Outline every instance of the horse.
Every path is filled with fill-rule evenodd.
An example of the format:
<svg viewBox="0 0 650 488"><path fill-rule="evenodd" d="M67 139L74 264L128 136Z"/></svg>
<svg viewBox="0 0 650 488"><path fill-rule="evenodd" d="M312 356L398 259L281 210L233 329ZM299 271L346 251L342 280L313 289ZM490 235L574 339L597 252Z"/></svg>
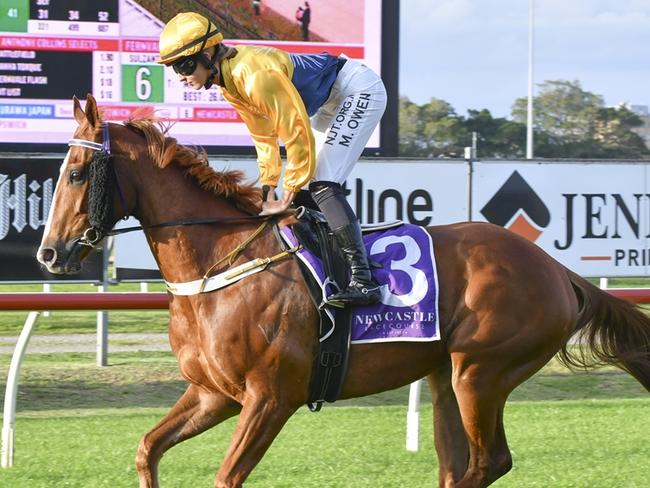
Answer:
<svg viewBox="0 0 650 488"><path fill-rule="evenodd" d="M439 464L438 484L442 487L472 488L488 486L511 470L512 460L504 429L503 408L512 390L535 373L557 354L567 364L578 368L611 363L630 373L650 392L650 320L635 305L609 295L557 262L533 243L501 227L486 223L459 223L425 228L432 237L438 269L441 336L439 341L353 344L340 399L359 397L397 388L426 377L434 406L434 442ZM182 146L168 134L168 127L150 116L131 119L120 124L103 122L94 97L88 95L83 109L75 96L72 111L78 124L62 167L37 258L51 273L76 273L83 259L120 218L130 214L139 220L165 281L174 283L195 280L214 268L227 269L255 258L279 255L282 248L271 226L260 227L261 191L240 172L212 170L202 149ZM306 403L318 347L318 315L295 259L276 259L262 271L219 290L187 296L169 295L169 340L188 387L166 416L140 439L135 462L141 488L158 487L157 475L160 458L169 448L239 414L236 428L215 480L214 487L241 487L292 414ZM111 158L108 184L98 194L93 159ZM286 226L297 221L291 211L276 218L273 225ZM199 216L212 222L181 225ZM577 350L567 344L576 335L582 347Z"/></svg>

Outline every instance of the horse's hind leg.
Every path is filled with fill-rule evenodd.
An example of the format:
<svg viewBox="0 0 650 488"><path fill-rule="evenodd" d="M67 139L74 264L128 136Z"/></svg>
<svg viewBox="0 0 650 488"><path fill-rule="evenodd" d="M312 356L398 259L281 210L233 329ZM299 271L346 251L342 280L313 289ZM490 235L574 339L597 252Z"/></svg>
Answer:
<svg viewBox="0 0 650 488"><path fill-rule="evenodd" d="M194 385L190 385L167 415L149 432L141 439L136 456L136 465L140 482L140 488L158 488L157 469L161 456L171 447L206 430L236 414L241 407L229 398L217 392L209 392Z"/></svg>
<svg viewBox="0 0 650 488"><path fill-rule="evenodd" d="M452 381L469 446L469 460L466 473L454 487L460 488L479 488L486 487L509 471L512 466L512 459L506 440L503 425L503 410L509 390L504 392L500 380L499 370L496 364L462 364L463 360L453 355L454 369Z"/></svg>
<svg viewBox="0 0 650 488"><path fill-rule="evenodd" d="M446 488L454 487L456 481L460 480L467 470L468 462L468 445L460 414L458 405L451 381L451 362L437 368L427 378L431 390L433 406L434 438L439 467L439 486Z"/></svg>

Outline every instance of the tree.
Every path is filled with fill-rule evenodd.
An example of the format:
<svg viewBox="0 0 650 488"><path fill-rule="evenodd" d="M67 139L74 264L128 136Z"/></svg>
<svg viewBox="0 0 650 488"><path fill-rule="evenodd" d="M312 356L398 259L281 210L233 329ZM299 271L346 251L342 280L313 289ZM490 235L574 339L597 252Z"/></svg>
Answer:
<svg viewBox="0 0 650 488"><path fill-rule="evenodd" d="M539 84L539 94L533 100L534 111L535 155L539 157L562 158L637 158L646 156L650 153L639 136L631 130L642 123L638 117L627 109L619 108L606 108L602 97L582 89L579 81L551 80ZM518 98L513 105L512 112L513 121L525 124L527 112L527 98Z"/></svg>
<svg viewBox="0 0 650 488"><path fill-rule="evenodd" d="M641 118L624 105L614 108L604 108L599 111L594 130L593 138L598 145L599 153L597 157L615 159L640 159L650 155L650 151L641 136L630 129L643 125Z"/></svg>
<svg viewBox="0 0 650 488"><path fill-rule="evenodd" d="M540 84L539 94L534 100L535 156L549 158L605 159L641 159L650 157L650 151L640 136L632 130L642 125L642 120L625 106L605 107L603 98L582 89L579 81L551 80ZM453 107L446 101L434 98L424 105L418 105L402 96L399 101L399 151L401 156L420 157L462 157L464 147L471 145L471 133L478 133L478 153L481 158L521 158L525 156L526 136L527 100L523 98L516 99L512 109L512 120L493 117L488 109L469 110L467 118L457 115Z"/></svg>
<svg viewBox="0 0 650 488"><path fill-rule="evenodd" d="M478 135L478 153L482 158L491 157L502 158L523 157L525 153L526 130L525 125L518 122L510 121L504 118L493 118L489 110L484 109L480 110L468 110L469 117L464 122L465 127L469 133L476 132Z"/></svg>
<svg viewBox="0 0 650 488"><path fill-rule="evenodd" d="M465 146L469 145L470 136L463 124L463 118L458 116L451 105L447 102L433 97L427 104L420 106L412 102L405 97L400 97L399 118L399 152L401 156L422 157L460 157Z"/></svg>
<svg viewBox="0 0 650 488"><path fill-rule="evenodd" d="M399 154L403 156L415 156L419 155L424 145L422 138L422 131L421 127L423 123L420 117L420 107L410 101L405 97L400 97L399 102Z"/></svg>

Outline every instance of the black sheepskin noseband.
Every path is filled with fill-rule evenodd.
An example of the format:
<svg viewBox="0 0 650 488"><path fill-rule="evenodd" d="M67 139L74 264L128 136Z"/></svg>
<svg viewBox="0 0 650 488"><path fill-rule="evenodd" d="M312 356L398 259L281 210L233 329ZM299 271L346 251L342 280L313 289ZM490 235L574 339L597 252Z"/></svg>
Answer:
<svg viewBox="0 0 650 488"><path fill-rule="evenodd" d="M104 234L110 230L114 222L113 217L114 198L116 183L111 154L107 150L103 149L94 154L89 166L88 179L89 183L88 198L88 217L90 225L95 229Z"/></svg>

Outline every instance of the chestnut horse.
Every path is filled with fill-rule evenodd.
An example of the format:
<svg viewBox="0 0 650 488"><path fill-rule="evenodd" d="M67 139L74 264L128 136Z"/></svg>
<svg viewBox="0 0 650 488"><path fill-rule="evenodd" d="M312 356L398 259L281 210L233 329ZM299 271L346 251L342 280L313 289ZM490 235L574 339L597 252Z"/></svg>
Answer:
<svg viewBox="0 0 650 488"><path fill-rule="evenodd" d="M358 397L396 388L426 376L433 397L435 446L439 461L440 487L486 487L511 469L512 462L503 424L504 403L512 390L535 373L557 353L571 365L616 364L650 390L650 320L632 304L610 296L559 264L534 244L502 228L484 223L462 223L428 228L434 244L439 274L441 340L432 342L400 342L353 345L341 398ZM78 125L62 168L37 259L53 273L74 273L92 246L126 213L139 218L165 281L185 282L199 279L226 255L233 262L217 266L216 272L258 257L274 256L282 251L271 225L249 239L259 224L261 190L243 182L243 173L213 171L201 151L181 146L151 119L141 118L120 124L103 124L94 99L88 95L84 111L75 97L74 112ZM318 346L318 314L311 301L296 261L289 258L276 260L263 271L216 291L188 296L170 295L170 342L189 387L167 415L141 440L135 459L141 487L158 487L157 469L164 451L239 413L236 429L215 481L217 487L240 487L293 413L307 401L313 362ZM98 206L89 195L95 173L89 165L109 139L111 144L115 189L105 194L103 224L89 217L89 208ZM154 226L160 223L200 217L222 221L217 224ZM566 343L577 333L584 347L574 356ZM292 222L290 213L277 221L282 226ZM239 254L230 251L249 240Z"/></svg>

